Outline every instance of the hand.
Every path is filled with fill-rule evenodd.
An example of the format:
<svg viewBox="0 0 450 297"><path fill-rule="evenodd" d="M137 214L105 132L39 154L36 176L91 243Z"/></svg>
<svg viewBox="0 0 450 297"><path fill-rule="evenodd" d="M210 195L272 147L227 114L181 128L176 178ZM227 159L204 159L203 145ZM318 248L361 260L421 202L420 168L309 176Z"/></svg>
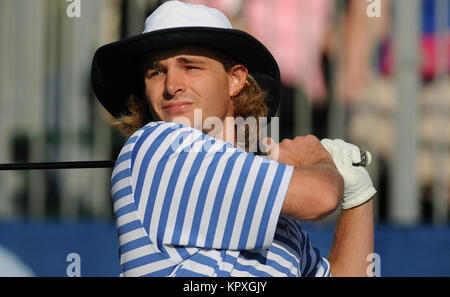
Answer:
<svg viewBox="0 0 450 297"><path fill-rule="evenodd" d="M270 138L264 139L263 144L265 141L268 153L267 154L270 159L285 164L295 166L311 166L320 163L328 163L334 166L332 157L329 153L321 144L318 138L312 135L308 135L301 137L296 137L292 140L288 139L284 139L281 143L277 144Z"/></svg>
<svg viewBox="0 0 450 297"><path fill-rule="evenodd" d="M347 143L339 139L334 140L328 139L322 139L321 143L329 153L330 153L337 168L344 180L344 197L342 205L342 209L349 209L361 205L370 199L376 192L371 179L365 168L358 166L353 166L352 163L359 163L361 160L359 148L353 144Z"/></svg>

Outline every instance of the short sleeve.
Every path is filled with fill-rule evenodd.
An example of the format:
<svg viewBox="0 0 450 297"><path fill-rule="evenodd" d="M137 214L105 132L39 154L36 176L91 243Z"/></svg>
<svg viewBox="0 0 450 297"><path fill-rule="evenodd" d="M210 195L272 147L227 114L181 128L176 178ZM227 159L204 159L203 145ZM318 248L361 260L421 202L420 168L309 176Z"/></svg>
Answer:
<svg viewBox="0 0 450 297"><path fill-rule="evenodd" d="M198 130L179 124L164 122L157 122L147 126L139 133L131 153L131 180L134 199L139 217L152 242L156 242L161 251L166 246L174 246L240 250L268 248L272 242L281 209L293 171L293 167L264 158L234 147L229 143L212 138Z"/></svg>

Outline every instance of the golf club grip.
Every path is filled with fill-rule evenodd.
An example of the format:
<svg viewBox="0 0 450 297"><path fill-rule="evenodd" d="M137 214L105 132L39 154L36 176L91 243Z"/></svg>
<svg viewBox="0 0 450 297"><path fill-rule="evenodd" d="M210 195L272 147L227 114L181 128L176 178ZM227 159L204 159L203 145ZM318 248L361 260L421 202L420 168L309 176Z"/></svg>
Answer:
<svg viewBox="0 0 450 297"><path fill-rule="evenodd" d="M371 152L366 151L362 151L361 153L360 151L361 157L361 162L357 163L354 163L353 166L359 166L366 167L370 165L372 161L372 157L370 153Z"/></svg>

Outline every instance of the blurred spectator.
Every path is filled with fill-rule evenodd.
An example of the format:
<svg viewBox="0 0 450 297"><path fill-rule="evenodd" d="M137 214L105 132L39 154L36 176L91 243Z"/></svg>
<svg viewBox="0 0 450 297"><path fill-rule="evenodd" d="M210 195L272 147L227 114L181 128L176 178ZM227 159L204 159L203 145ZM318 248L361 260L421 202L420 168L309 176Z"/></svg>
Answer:
<svg viewBox="0 0 450 297"><path fill-rule="evenodd" d="M339 77L347 81L342 84L342 95L347 103L351 103L351 116L348 123L349 136L353 142L366 145L372 149L382 163L389 165L395 153L395 123L398 101L396 81L394 80L395 68L395 38L391 24L393 13L391 6L392 2L386 0L381 2L383 6L381 18L355 18L346 24L346 43L350 45L345 54L349 59ZM450 21L448 21L447 30L440 34L436 33L436 10L437 0L421 0L421 29L418 47L420 55L419 60L419 75L422 83L419 87L417 129L419 143L417 164L418 176L425 204L430 203L430 188L437 177L435 167L436 162L450 163L450 154L447 153L443 160L437 160L433 150L437 140L442 141L447 151L450 151L450 118L444 118L436 112L437 107L446 110L450 110L450 80L447 74L450 68ZM437 43L442 43L444 49L443 54L447 57L443 60L437 56ZM450 170L449 166L443 166L445 171L441 173L450 181ZM361 7L357 10L364 13L365 9ZM445 138L439 138L442 131ZM358 0L351 1L357 6ZM371 27L373 21L379 23ZM444 82L437 80L438 75ZM352 4L348 10L352 12ZM425 217L430 215L422 213ZM382 175L387 173L383 170ZM448 13L450 20L450 9Z"/></svg>
<svg viewBox="0 0 450 297"><path fill-rule="evenodd" d="M321 62L321 57L327 32L333 9L334 1L324 0L305 1L291 0L282 0L278 1L268 0L209 0L207 5L217 8L225 12L232 19L233 27L247 31L263 42L273 54L279 65L283 84L288 87L300 87L309 99L317 103L324 102L327 92ZM205 5L205 1L188 0L187 2Z"/></svg>
<svg viewBox="0 0 450 297"><path fill-rule="evenodd" d="M267 45L274 55L280 67L281 75L284 85L291 87L300 87L308 99L315 103L322 103L326 98L327 93L321 61L326 36L330 22L335 1L321 0L308 1L286 0L281 1L261 0L245 0L244 14L248 24L248 30Z"/></svg>
<svg viewBox="0 0 450 297"><path fill-rule="evenodd" d="M343 103L351 104L361 98L361 93L365 88L369 78L371 67L371 58L374 50L380 37L387 34L389 25L389 18L385 16L389 15L389 1L380 1L381 9L380 18L371 18L367 16L367 8L368 4L366 1L352 0L347 0L345 4L344 10L340 16L337 27L333 29L331 37L331 53L337 59L336 80L336 98Z"/></svg>
<svg viewBox="0 0 450 297"><path fill-rule="evenodd" d="M448 11L447 22L447 31L440 33L436 31L436 19L435 12L436 0L422 0L421 20L422 20L420 43L420 51L422 55L421 60L421 76L424 81L428 81L433 80L438 73L438 69L443 69L448 72L450 69L450 59L447 59L445 65L439 65L443 62L438 60L437 51L437 46L440 42L444 44L445 52L446 56L450 56L450 28L450 10ZM391 34L386 34L382 41L382 48L380 58L380 70L382 74L388 76L394 73L393 41Z"/></svg>

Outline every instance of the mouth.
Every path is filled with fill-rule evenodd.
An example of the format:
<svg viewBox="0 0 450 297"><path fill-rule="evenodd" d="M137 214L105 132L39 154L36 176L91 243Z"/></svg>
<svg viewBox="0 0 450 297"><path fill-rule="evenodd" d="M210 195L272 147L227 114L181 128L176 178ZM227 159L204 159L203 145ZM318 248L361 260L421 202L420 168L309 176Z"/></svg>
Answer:
<svg viewBox="0 0 450 297"><path fill-rule="evenodd" d="M194 104L191 102L175 102L177 103L172 103L162 107L163 111L169 114L174 114L186 111L186 110L190 109L190 107Z"/></svg>

